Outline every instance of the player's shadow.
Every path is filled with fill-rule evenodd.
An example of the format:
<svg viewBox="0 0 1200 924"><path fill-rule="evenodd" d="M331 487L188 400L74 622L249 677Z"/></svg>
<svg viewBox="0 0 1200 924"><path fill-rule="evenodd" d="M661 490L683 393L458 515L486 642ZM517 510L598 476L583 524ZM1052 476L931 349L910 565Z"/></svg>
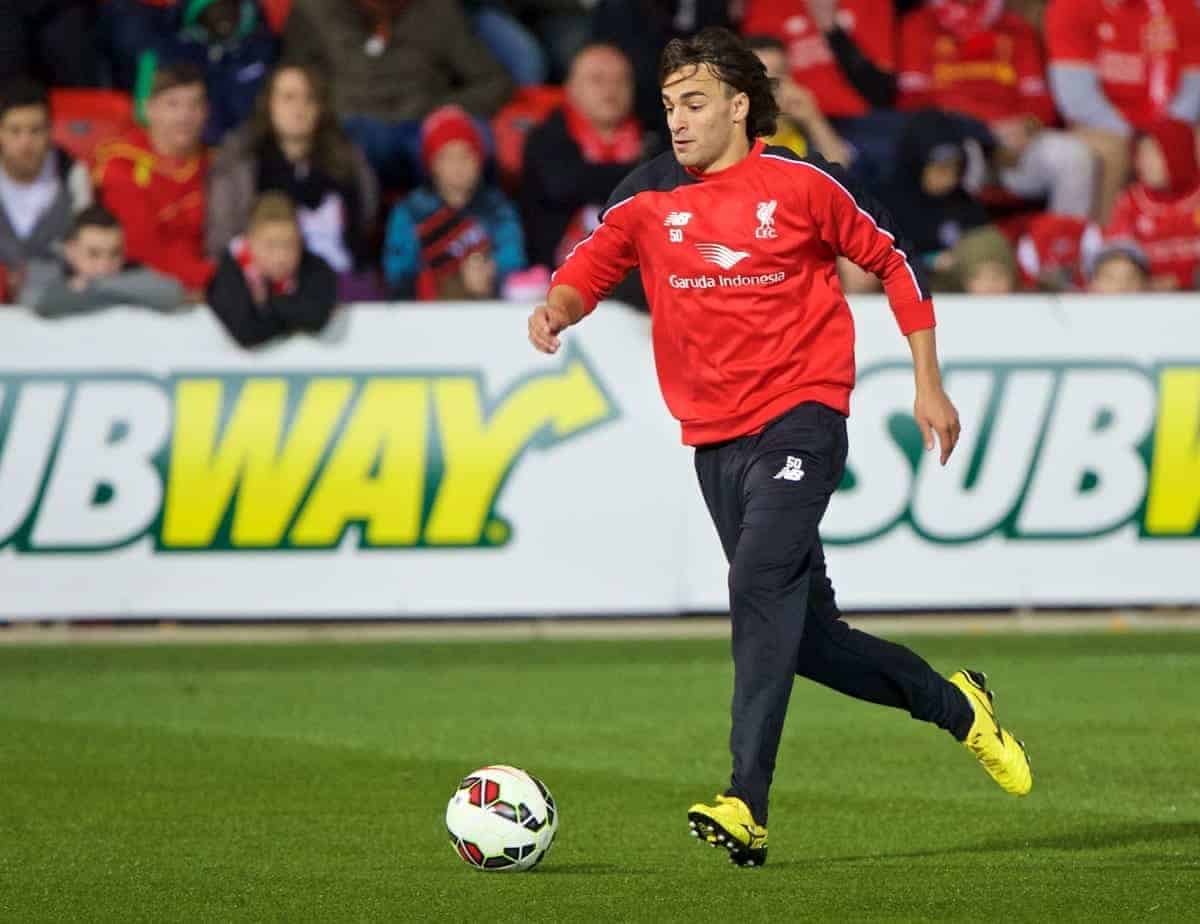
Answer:
<svg viewBox="0 0 1200 924"><path fill-rule="evenodd" d="M1083 827L1076 830L1047 836L998 838L971 843L909 851L884 851L857 855L822 857L817 859L821 862L843 862L848 863L876 860L925 858L961 854L971 854L1026 850L1088 850L1121 847L1144 843L1161 843L1193 839L1200 842L1200 822L1192 821L1172 822L1116 823L1108 825ZM795 861L796 865L811 865L813 858ZM783 865L790 865L792 861L784 861Z"/></svg>

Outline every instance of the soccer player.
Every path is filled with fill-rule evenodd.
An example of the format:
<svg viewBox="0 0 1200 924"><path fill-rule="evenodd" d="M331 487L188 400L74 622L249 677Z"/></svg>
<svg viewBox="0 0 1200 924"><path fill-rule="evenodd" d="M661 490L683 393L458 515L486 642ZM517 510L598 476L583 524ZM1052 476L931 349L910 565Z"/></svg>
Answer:
<svg viewBox="0 0 1200 924"><path fill-rule="evenodd" d="M666 45L659 69L672 150L635 169L615 190L598 226L555 273L547 300L529 316L528 338L543 353L558 351L561 331L584 318L608 290L639 264L652 315L652 336L660 384L668 407L681 424L684 442L693 446L701 490L728 560L734 675L731 740L734 771L726 793L688 810L692 834L727 850L733 864L756 867L766 861L768 796L793 679L798 674L863 700L903 709L949 732L966 746L1005 790L1022 796L1031 789L1031 774L1023 745L997 724L984 674L962 670L945 680L913 651L850 628L839 617L817 527L843 475L847 450L846 421L854 375L852 318L835 274L839 254L881 277L894 314L914 357L916 391L914 415L929 451L936 433L944 465L959 436L958 415L942 388L936 354L933 308L919 270L899 245L890 218L837 168L818 158L804 159L758 140L774 131L777 109L764 67L734 34L714 28Z"/></svg>

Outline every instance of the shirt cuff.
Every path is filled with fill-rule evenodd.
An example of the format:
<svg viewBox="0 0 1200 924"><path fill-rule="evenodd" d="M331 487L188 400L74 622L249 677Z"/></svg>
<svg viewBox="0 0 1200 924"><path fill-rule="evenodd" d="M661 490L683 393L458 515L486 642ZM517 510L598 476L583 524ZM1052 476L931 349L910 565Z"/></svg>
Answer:
<svg viewBox="0 0 1200 924"><path fill-rule="evenodd" d="M580 295L584 308L583 316L585 317L591 314L597 306L598 300L591 287L581 272L573 271L570 266L564 265L553 273L550 280L550 289L557 285L568 285L575 289Z"/></svg>
<svg viewBox="0 0 1200 924"><path fill-rule="evenodd" d="M907 336L917 331L934 328L936 324L932 299L924 299L924 300L899 306L893 306L893 312L902 334Z"/></svg>

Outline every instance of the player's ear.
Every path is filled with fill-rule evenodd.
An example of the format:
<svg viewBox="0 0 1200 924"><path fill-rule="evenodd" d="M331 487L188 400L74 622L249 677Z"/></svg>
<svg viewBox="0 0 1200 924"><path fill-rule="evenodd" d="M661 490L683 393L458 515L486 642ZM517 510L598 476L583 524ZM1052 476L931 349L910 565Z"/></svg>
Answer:
<svg viewBox="0 0 1200 924"><path fill-rule="evenodd" d="M743 92L737 92L732 99L732 119L735 124L739 123L743 123L748 119L749 109L749 98L747 94Z"/></svg>

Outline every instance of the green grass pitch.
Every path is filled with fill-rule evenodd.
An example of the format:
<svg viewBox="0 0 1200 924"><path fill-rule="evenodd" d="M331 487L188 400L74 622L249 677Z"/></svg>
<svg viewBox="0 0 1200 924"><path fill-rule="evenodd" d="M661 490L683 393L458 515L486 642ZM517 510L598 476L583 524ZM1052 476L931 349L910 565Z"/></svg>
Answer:
<svg viewBox="0 0 1200 924"><path fill-rule="evenodd" d="M577 641L0 648L0 921L698 921L1194 920L1200 910L1200 635L1107 634L1066 637L994 636L920 637L911 642L941 671L964 665L989 671L1001 720L1026 740L1034 762L1035 790L1025 801L1004 794L950 737L894 711L859 703L801 681L793 696L772 803L770 860L765 869L741 870L687 836L685 808L717 791L725 779L730 666L726 643L707 641ZM446 801L463 773L488 762L511 762L543 777L558 799L562 821L558 841L540 869L528 874L485 874L468 869L453 853L441 821Z"/></svg>

